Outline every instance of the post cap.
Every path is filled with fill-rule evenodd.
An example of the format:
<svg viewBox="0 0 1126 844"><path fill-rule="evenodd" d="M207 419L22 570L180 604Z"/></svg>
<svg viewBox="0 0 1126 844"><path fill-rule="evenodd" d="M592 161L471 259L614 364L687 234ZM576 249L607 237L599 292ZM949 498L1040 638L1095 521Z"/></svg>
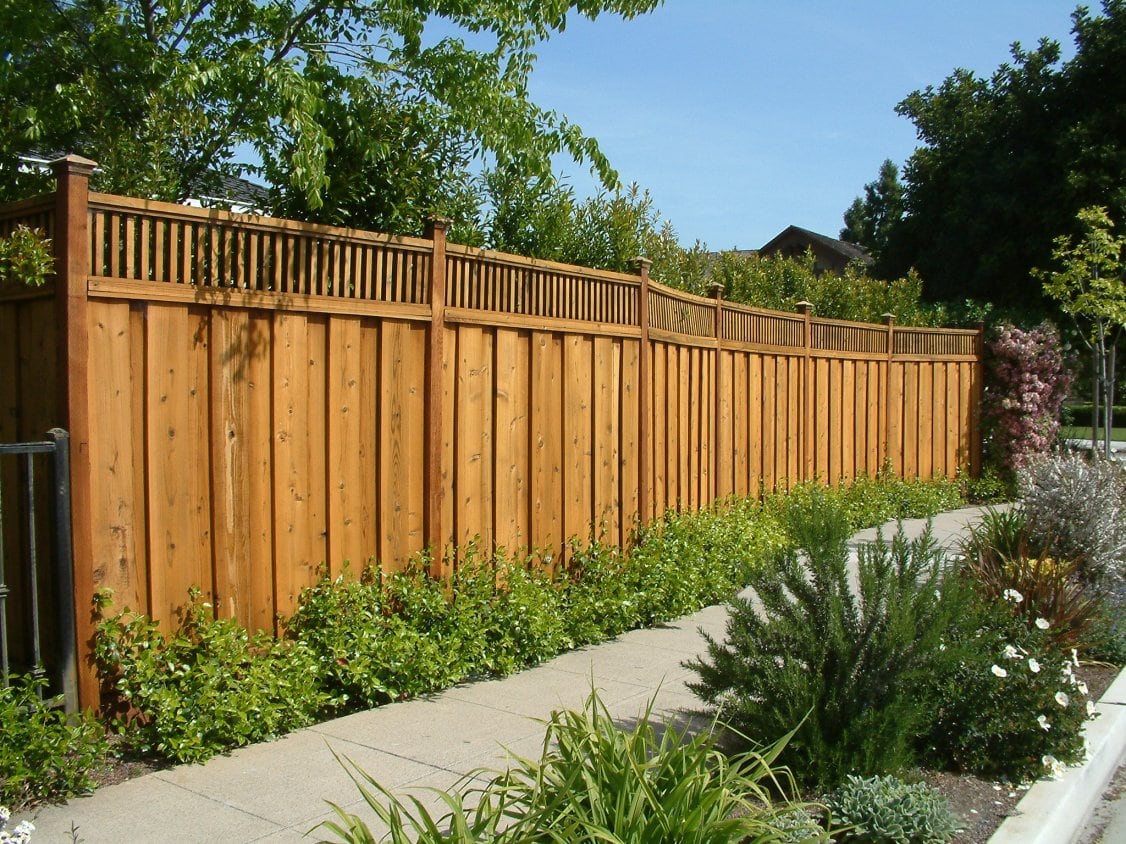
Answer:
<svg viewBox="0 0 1126 844"><path fill-rule="evenodd" d="M90 175L97 166L97 162L76 154L70 154L50 162L50 166L56 175L62 172Z"/></svg>
<svg viewBox="0 0 1126 844"><path fill-rule="evenodd" d="M805 315L811 313L813 309L813 305L811 302L803 300L796 303L795 307L798 313Z"/></svg>
<svg viewBox="0 0 1126 844"><path fill-rule="evenodd" d="M652 260L642 256L637 256L630 261L638 273L647 272L652 265Z"/></svg>
<svg viewBox="0 0 1126 844"><path fill-rule="evenodd" d="M883 313L882 316L883 323L887 325L891 325L895 323L896 318L894 314L890 313Z"/></svg>
<svg viewBox="0 0 1126 844"><path fill-rule="evenodd" d="M723 297L724 287L723 283L716 281L711 281L708 286L708 292L712 297L718 299Z"/></svg>
<svg viewBox="0 0 1126 844"><path fill-rule="evenodd" d="M429 215L426 220L426 232L439 231L446 231L452 223L452 219L447 217L435 215Z"/></svg>

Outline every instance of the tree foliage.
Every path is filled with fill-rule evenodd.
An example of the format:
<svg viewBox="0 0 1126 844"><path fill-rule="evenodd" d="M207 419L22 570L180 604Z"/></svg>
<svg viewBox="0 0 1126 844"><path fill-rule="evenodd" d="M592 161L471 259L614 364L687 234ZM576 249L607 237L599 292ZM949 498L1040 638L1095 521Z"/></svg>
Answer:
<svg viewBox="0 0 1126 844"><path fill-rule="evenodd" d="M1126 153L1120 139L1126 136L1126 0L1103 0L1101 16L1081 7L1072 15L1076 56L1062 62L1059 44L1043 38L1032 51L1013 44L1011 61L1000 66L988 79L959 68L938 86L911 93L896 109L915 124L921 145L904 165L904 219L891 228L880 269L887 278L916 268L925 280L925 293L930 300L977 298L1003 304L1040 302L1040 287L1030 280L1030 269L1048 263L1054 237L1077 232L1075 220L1078 209L1094 204L1108 206L1115 216L1126 210Z"/></svg>
<svg viewBox="0 0 1126 844"><path fill-rule="evenodd" d="M34 149L75 151L99 161L98 186L120 192L180 200L236 166L239 153L252 148L283 186L284 200L315 213L327 198L355 200L357 215L372 198L350 196L346 180L382 167L381 177L395 180L407 149L431 158L420 168L409 168L391 189L412 197L411 182L473 150L537 175L550 172L550 156L562 152L590 165L606 185L617 179L597 144L566 119L531 102L526 91L537 43L564 29L570 14L594 18L605 11L629 18L656 7L656 0L270 0L0 0L0 199L22 194L38 176L17 171L18 157ZM435 144L419 140L417 119ZM439 208L450 198L438 196L430 203Z"/></svg>
<svg viewBox="0 0 1126 844"><path fill-rule="evenodd" d="M888 158L882 163L877 180L864 185L864 198L857 197L844 214L844 227L840 232L840 238L845 241L863 246L878 261L886 252L892 229L901 221L903 214L903 186L899 179L899 168Z"/></svg>
<svg viewBox="0 0 1126 844"><path fill-rule="evenodd" d="M1061 236L1054 241L1052 260L1059 269L1049 272L1037 271L1036 275L1043 281L1044 290L1080 328L1080 336L1092 354L1095 376L1093 438L1099 425L1104 427L1104 457L1110 458L1112 409L1114 405L1116 349L1126 324L1126 236L1114 234L1114 223L1105 208L1096 206L1079 210L1077 217L1083 231L1077 238ZM1101 420L1099 414L1100 401L1104 411Z"/></svg>

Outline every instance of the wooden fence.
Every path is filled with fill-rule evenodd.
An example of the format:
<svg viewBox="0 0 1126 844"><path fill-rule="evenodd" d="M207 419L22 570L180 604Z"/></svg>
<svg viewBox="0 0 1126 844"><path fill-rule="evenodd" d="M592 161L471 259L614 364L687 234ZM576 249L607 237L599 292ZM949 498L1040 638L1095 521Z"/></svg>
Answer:
<svg viewBox="0 0 1126 844"><path fill-rule="evenodd" d="M877 472L886 463L902 476L950 476L979 464L981 333L830 321L691 296L651 281L643 260L636 275L604 272L447 244L441 222L421 240L89 193L90 163L72 157L57 165L57 193L0 209L0 235L23 222L52 236L60 273L46 289L0 291L0 440L35 437L54 425L71 431L74 541L80 652L89 654L91 594L101 586L113 588L117 602L168 621L197 584L221 612L252 628L272 629L323 564L333 571L374 558L393 568L423 547L444 548L479 536L483 544L562 550L567 539L600 530L612 541L625 541L633 523L674 507L696 508L729 494L751 495L813 477L831 481ZM94 703L98 690L88 669L82 677L82 700Z"/></svg>

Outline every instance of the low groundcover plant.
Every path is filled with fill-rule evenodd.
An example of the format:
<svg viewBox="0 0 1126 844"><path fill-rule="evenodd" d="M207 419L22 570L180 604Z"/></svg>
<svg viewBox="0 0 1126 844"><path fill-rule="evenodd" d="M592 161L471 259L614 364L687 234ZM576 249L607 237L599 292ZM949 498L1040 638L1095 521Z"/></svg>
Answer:
<svg viewBox="0 0 1126 844"><path fill-rule="evenodd" d="M959 831L959 824L945 799L937 792L923 783L909 784L894 776L850 777L826 801L833 821L845 828L837 836L839 841L857 844L945 844Z"/></svg>

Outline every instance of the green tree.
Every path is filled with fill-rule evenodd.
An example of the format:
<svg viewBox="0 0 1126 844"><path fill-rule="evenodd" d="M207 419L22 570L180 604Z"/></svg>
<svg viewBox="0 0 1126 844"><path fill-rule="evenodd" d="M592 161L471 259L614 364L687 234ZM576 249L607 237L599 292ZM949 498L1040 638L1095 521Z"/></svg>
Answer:
<svg viewBox="0 0 1126 844"><path fill-rule="evenodd" d="M629 18L653 9L659 0L270 0L0 0L0 177L0 200L23 194L37 176L18 173L18 157L34 149L75 151L99 161L98 185L105 189L177 200L203 188L220 173L238 171L236 160L245 148L254 149L292 202L298 192L311 212L350 187L331 184L332 177L354 176L349 164L328 164L338 142L344 155L365 151L366 176L382 160L393 179L396 156L379 156L378 138L392 145L401 139L346 124L366 119L360 105L388 106L393 114L414 114L449 138L432 151L438 163L468 148L536 175L550 172L550 156L562 152L589 164L606 185L617 178L596 143L568 120L531 102L526 89L537 43L564 29L571 13L593 18L606 11Z"/></svg>
<svg viewBox="0 0 1126 844"><path fill-rule="evenodd" d="M1101 399L1104 431L1103 454L1109 460L1114 401L1116 349L1126 323L1126 236L1114 234L1114 224L1105 208L1097 206L1081 209L1077 216L1083 232L1076 238L1061 236L1054 241L1052 260L1060 269L1050 272L1036 271L1047 294L1058 302L1061 310L1075 320L1085 344L1092 353L1095 376L1093 395L1092 448L1097 449L1096 441ZM1087 331L1082 330L1082 323L1086 324Z"/></svg>
<svg viewBox="0 0 1126 844"><path fill-rule="evenodd" d="M1120 140L1126 136L1126 0L1103 0L1101 16L1081 7L1072 15L1076 56L1062 63L1059 44L1043 38L1033 51L1014 44L1011 60L986 79L959 68L939 86L911 93L896 109L915 124L921 144L904 166L904 220L893 228L880 269L885 276L900 275L913 265L925 280L925 295L933 300L976 298L1006 305L1025 303L1045 304L1039 287L1030 283L1030 269L1048 264L1053 237L1076 232L1076 214L1081 207L1104 204L1117 216L1126 210L1126 156Z"/></svg>
<svg viewBox="0 0 1126 844"><path fill-rule="evenodd" d="M840 230L840 239L865 247L876 261L884 255L894 226L899 223L903 216L904 189L899 179L899 168L888 158L881 166L876 180L865 185L863 198L857 196L844 214L845 227Z"/></svg>

